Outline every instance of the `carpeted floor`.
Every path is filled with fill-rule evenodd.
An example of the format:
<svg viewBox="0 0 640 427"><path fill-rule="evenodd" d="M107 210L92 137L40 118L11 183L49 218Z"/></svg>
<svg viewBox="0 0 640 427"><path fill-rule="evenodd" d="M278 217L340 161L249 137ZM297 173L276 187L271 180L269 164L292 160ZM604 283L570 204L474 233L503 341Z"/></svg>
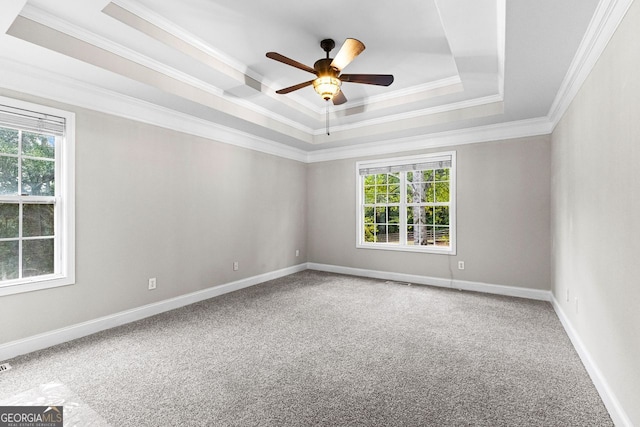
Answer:
<svg viewBox="0 0 640 427"><path fill-rule="evenodd" d="M614 425L551 306L543 302L345 276L309 270L7 361L13 369L0 374L0 400L56 379L113 426L454 426L467 425L498 426L603 426Z"/></svg>

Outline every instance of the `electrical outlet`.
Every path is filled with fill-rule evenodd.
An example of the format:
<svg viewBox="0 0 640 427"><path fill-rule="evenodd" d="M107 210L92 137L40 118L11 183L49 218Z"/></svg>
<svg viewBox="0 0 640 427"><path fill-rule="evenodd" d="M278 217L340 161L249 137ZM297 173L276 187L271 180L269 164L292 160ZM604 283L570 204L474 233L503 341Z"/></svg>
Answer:
<svg viewBox="0 0 640 427"><path fill-rule="evenodd" d="M296 249L295 254L296 257L299 257L299 253L300 253L298 249Z"/></svg>
<svg viewBox="0 0 640 427"><path fill-rule="evenodd" d="M465 269L465 265L464 261L458 261L458 268L459 270L463 270Z"/></svg>
<svg viewBox="0 0 640 427"><path fill-rule="evenodd" d="M235 271L239 270L239 263L238 261L234 261L233 266L233 271Z"/></svg>
<svg viewBox="0 0 640 427"><path fill-rule="evenodd" d="M150 278L148 282L148 288L149 290L153 290L156 289L157 281L156 283L156 278Z"/></svg>

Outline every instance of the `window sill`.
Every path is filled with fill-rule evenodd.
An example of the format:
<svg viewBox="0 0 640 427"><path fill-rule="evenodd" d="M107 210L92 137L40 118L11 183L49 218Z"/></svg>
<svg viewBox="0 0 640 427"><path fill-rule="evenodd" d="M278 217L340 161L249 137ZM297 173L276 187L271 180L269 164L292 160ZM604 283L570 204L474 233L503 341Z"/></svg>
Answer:
<svg viewBox="0 0 640 427"><path fill-rule="evenodd" d="M450 247L446 247L427 246L429 247L421 246L405 246L394 244L390 244L378 243L376 244L357 244L356 247L358 249L369 249L390 251L411 252L425 253L445 255L456 255L455 249Z"/></svg>
<svg viewBox="0 0 640 427"><path fill-rule="evenodd" d="M12 281L8 281L4 283L0 284L0 297L5 296L40 290L64 286L72 285L76 282L72 277L59 275L52 275L29 279L23 279Z"/></svg>

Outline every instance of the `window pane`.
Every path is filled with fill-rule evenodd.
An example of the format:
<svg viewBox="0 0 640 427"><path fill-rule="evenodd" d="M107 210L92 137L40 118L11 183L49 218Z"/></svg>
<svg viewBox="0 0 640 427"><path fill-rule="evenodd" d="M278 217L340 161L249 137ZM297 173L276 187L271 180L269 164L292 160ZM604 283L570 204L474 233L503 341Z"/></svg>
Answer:
<svg viewBox="0 0 640 427"><path fill-rule="evenodd" d="M434 216L434 208L429 206L416 206L412 207L407 207L407 221L408 225L429 225L433 224Z"/></svg>
<svg viewBox="0 0 640 427"><path fill-rule="evenodd" d="M448 181L449 177L450 169L438 169L436 170L435 171L435 180L438 181Z"/></svg>
<svg viewBox="0 0 640 427"><path fill-rule="evenodd" d="M0 153L9 154L18 154L18 136L19 134L17 130L14 130L0 127Z"/></svg>
<svg viewBox="0 0 640 427"><path fill-rule="evenodd" d="M19 206L16 202L12 204L8 203L0 203L0 238L17 238L19 235Z"/></svg>
<svg viewBox="0 0 640 427"><path fill-rule="evenodd" d="M36 195L51 196L55 195L54 181L55 177L55 164L53 161L39 160L34 160L24 159L22 165L22 194Z"/></svg>
<svg viewBox="0 0 640 427"><path fill-rule="evenodd" d="M450 236L449 227L435 227L435 244L438 246L449 246L450 239L449 236Z"/></svg>
<svg viewBox="0 0 640 427"><path fill-rule="evenodd" d="M4 156L0 155L0 194L7 194L16 195L18 192L18 158Z"/></svg>
<svg viewBox="0 0 640 427"><path fill-rule="evenodd" d="M46 135L27 132L22 132L22 151L24 155L36 157L40 157L52 159L55 157L55 137L51 135Z"/></svg>
<svg viewBox="0 0 640 427"><path fill-rule="evenodd" d="M433 203L435 200L434 188L434 184L432 183L425 183L424 186L425 187L422 192L422 195L421 202L426 202Z"/></svg>
<svg viewBox="0 0 640 427"><path fill-rule="evenodd" d="M399 173L393 173L388 175L388 183L391 184L399 184L400 180Z"/></svg>
<svg viewBox="0 0 640 427"><path fill-rule="evenodd" d="M429 182L434 180L434 171L432 170L425 170L421 172L422 176L422 180L425 182Z"/></svg>
<svg viewBox="0 0 640 427"><path fill-rule="evenodd" d="M376 176L376 183L379 184L386 184L387 182L387 174L379 174L377 175Z"/></svg>
<svg viewBox="0 0 640 427"><path fill-rule="evenodd" d="M54 204L23 204L23 236L27 237L46 236L54 236Z"/></svg>
<svg viewBox="0 0 640 427"><path fill-rule="evenodd" d="M437 225L449 225L449 207L447 206L438 206L434 208L434 224Z"/></svg>
<svg viewBox="0 0 640 427"><path fill-rule="evenodd" d="M388 242L391 243L399 243L400 241L399 226L397 225L389 225L388 228Z"/></svg>
<svg viewBox="0 0 640 427"><path fill-rule="evenodd" d="M377 228L376 241L381 243L385 243L388 242L387 227L386 225L378 225Z"/></svg>
<svg viewBox="0 0 640 427"><path fill-rule="evenodd" d="M413 245L422 245L420 246L432 245L434 244L433 237L433 227L427 226L414 226L413 241Z"/></svg>
<svg viewBox="0 0 640 427"><path fill-rule="evenodd" d="M387 203L387 186L385 185L380 185L376 187L376 203Z"/></svg>
<svg viewBox="0 0 640 427"><path fill-rule="evenodd" d="M391 224L398 224L399 222L399 218L400 214L399 212L400 208L397 206L391 206L393 207L389 207L389 213L388 222Z"/></svg>
<svg viewBox="0 0 640 427"><path fill-rule="evenodd" d="M375 186L365 186L364 189L364 203L367 204L374 204L375 202Z"/></svg>
<svg viewBox="0 0 640 427"><path fill-rule="evenodd" d="M48 274L52 274L54 271L54 243L53 239L40 239L36 240L27 240L23 241L23 277L28 277Z"/></svg>
<svg viewBox="0 0 640 427"><path fill-rule="evenodd" d="M18 250L19 246L18 241L4 241L0 243L0 281L9 280L18 278Z"/></svg>
<svg viewBox="0 0 640 427"><path fill-rule="evenodd" d="M386 223L387 221L387 208L385 207L377 207L376 210L376 223Z"/></svg>
<svg viewBox="0 0 640 427"><path fill-rule="evenodd" d="M449 183L447 182L438 182L436 183L435 184L435 195L436 193L435 201L438 202L449 202Z"/></svg>
<svg viewBox="0 0 640 427"><path fill-rule="evenodd" d="M375 242L375 235L377 231L377 227L373 224L368 224L364 226L364 241L367 242Z"/></svg>
<svg viewBox="0 0 640 427"><path fill-rule="evenodd" d="M373 207L365 207L364 210L364 223L367 224L371 224L375 222L375 211Z"/></svg>
<svg viewBox="0 0 640 427"><path fill-rule="evenodd" d="M389 185L388 192L389 190L389 197L388 202L391 203L400 203L400 186L396 184L391 184L393 185Z"/></svg>

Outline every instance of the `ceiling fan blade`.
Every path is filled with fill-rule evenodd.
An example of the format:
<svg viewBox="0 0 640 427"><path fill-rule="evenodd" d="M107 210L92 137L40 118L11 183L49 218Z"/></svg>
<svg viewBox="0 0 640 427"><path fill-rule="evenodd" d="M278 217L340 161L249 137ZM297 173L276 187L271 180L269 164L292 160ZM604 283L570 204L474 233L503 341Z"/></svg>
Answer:
<svg viewBox="0 0 640 427"><path fill-rule="evenodd" d="M277 94L286 94L302 88L311 85L315 79L285 88L276 91Z"/></svg>
<svg viewBox="0 0 640 427"><path fill-rule="evenodd" d="M392 84L394 80L394 75L368 74L344 74L339 76L339 78L342 82L346 82L366 84L385 86L388 86Z"/></svg>
<svg viewBox="0 0 640 427"><path fill-rule="evenodd" d="M348 101L341 89L333 98L332 101L334 105L339 105L343 104Z"/></svg>
<svg viewBox="0 0 640 427"><path fill-rule="evenodd" d="M351 62L365 49L365 45L357 39L347 38L344 43L336 55L331 64L331 66L336 68L340 71L343 69Z"/></svg>
<svg viewBox="0 0 640 427"><path fill-rule="evenodd" d="M269 58L283 63L305 71L309 72L313 74L317 74L314 69L306 65L284 56L275 52L269 52L265 54Z"/></svg>

